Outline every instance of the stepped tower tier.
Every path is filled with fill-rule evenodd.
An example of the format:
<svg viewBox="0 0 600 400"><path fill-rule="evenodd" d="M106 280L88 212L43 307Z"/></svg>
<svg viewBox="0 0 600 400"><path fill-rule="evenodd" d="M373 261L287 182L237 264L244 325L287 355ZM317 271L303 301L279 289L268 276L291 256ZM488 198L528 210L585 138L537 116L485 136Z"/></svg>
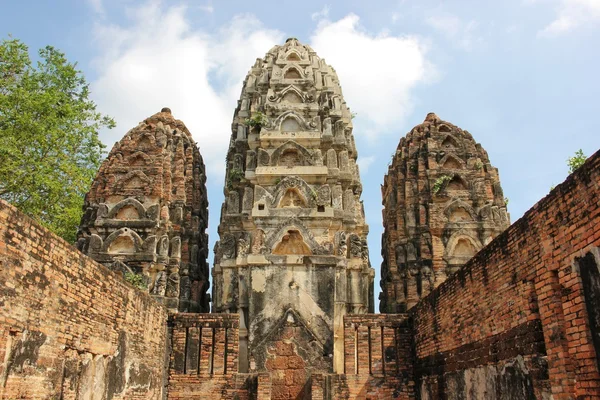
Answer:
<svg viewBox="0 0 600 400"><path fill-rule="evenodd" d="M209 312L207 251L208 237L205 232L208 221L208 207L204 164L198 148L184 124L172 116L168 107L150 117L131 130L115 145L102 165L85 200L85 212L78 232L78 248L99 262L122 272L128 279L147 290L158 300L174 311Z"/></svg>
<svg viewBox="0 0 600 400"><path fill-rule="evenodd" d="M357 153L352 132L352 116L344 100L336 72L309 47L292 38L283 45L273 47L263 59L258 59L245 79L232 124L232 135L227 156L227 170L219 231L220 238L215 247L215 262L213 272L213 306L215 312L235 312L240 314L240 371L270 371L273 367L271 348L290 332L294 332L294 351L316 371L343 371L343 315L373 312L373 270L370 265L366 239L368 231L360 198L362 188L356 161Z"/></svg>
<svg viewBox="0 0 600 400"><path fill-rule="evenodd" d="M478 251L509 226L509 219L497 169L491 165L487 153L473 138L469 132L439 118L431 112L422 124L416 126L405 137L401 139L382 186L384 231L382 239L381 296L380 311L390 313L403 312L410 308L464 264Z"/></svg>

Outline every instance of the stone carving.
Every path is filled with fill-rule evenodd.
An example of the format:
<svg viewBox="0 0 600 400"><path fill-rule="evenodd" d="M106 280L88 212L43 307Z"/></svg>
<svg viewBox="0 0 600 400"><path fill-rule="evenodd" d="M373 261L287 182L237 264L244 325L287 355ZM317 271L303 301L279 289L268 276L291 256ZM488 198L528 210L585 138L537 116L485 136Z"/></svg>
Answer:
<svg viewBox="0 0 600 400"><path fill-rule="evenodd" d="M337 169L338 167L337 155L334 149L331 149L327 150L327 167L331 169Z"/></svg>
<svg viewBox="0 0 600 400"><path fill-rule="evenodd" d="M486 240L499 234L509 225L509 219L503 199L501 186L496 171L491 165L487 154L471 135L454 125L439 119L435 114L430 113L422 124L416 126L401 140L385 178L382 190L384 207L384 229L382 253L384 259L382 270L382 304L393 308L382 309L382 313L403 311L411 307L434 286L439 285L446 277L446 271L454 271L462 266L475 251L470 242L452 244L448 239L455 236L459 230L464 229L463 236L476 238L484 231ZM399 295L392 289L400 278L407 291ZM408 264L411 270L406 274L389 262L394 257L398 266ZM458 246L459 252L449 251L449 246ZM421 279L422 291L417 290L417 279ZM414 149L425 149L415 153Z"/></svg>
<svg viewBox="0 0 600 400"><path fill-rule="evenodd" d="M238 239L237 248L237 257L246 257L250 250L250 241L247 234Z"/></svg>
<svg viewBox="0 0 600 400"><path fill-rule="evenodd" d="M250 213L252 209L253 205L254 190L250 187L245 187L244 190L244 194L242 206L242 212L245 213Z"/></svg>
<svg viewBox="0 0 600 400"><path fill-rule="evenodd" d="M339 185L334 185L332 189L332 205L334 209L342 210L343 208L343 194L342 187Z"/></svg>
<svg viewBox="0 0 600 400"><path fill-rule="evenodd" d="M252 150L248 150L246 153L246 170L255 170L257 165L257 157L256 152Z"/></svg>
<svg viewBox="0 0 600 400"><path fill-rule="evenodd" d="M265 249L264 244L264 231L260 229L257 229L254 234L253 237L252 250L252 254L261 254L263 253Z"/></svg>
<svg viewBox="0 0 600 400"><path fill-rule="evenodd" d="M235 258L236 254L236 241L234 236L230 234L225 234L222 238L220 242L220 251L223 259L230 259Z"/></svg>
<svg viewBox="0 0 600 400"><path fill-rule="evenodd" d="M337 247L338 249L337 254L340 256L346 257L348 252L347 243L346 233L342 231L341 231L336 234L337 242Z"/></svg>
<svg viewBox="0 0 600 400"><path fill-rule="evenodd" d="M239 193L237 192L231 192L228 194L227 201L227 213L232 214L236 214L240 212L239 203Z"/></svg>
<svg viewBox="0 0 600 400"><path fill-rule="evenodd" d="M359 236L355 234L351 234L349 238L350 257L357 258L362 257L362 242Z"/></svg>
<svg viewBox="0 0 600 400"><path fill-rule="evenodd" d="M300 43L295 39L289 39L284 45L273 47L264 58L255 64L246 80L233 121L227 157L227 177L233 169L246 170L245 178L225 187L225 198L218 232L220 237L213 275L214 309L221 311L231 310L243 316L239 326L253 333L240 342L240 354L252 354L256 372L265 372L264 352L272 340L271 335L282 315L274 315L282 308L305 312L307 303L319 308L306 315L308 329L318 342L335 348L333 358L325 357L322 361L328 368L314 373L331 373L334 362L338 370L343 367L343 335L334 336L333 331L342 332L343 325L342 311L362 313L373 309L372 273L366 241L367 230L360 195L362 189L358 170L355 165L357 155L352 132L351 114L344 101L335 71L316 55L313 49ZM237 134L238 125L245 125L247 117L261 115L262 123L249 134ZM305 286L305 282L287 279L292 272L310 272L310 276L321 284ZM325 304L334 304L335 291L319 291L317 287L329 287L347 291L339 296L347 301L344 307L330 307ZM240 355L240 372L249 372L250 357ZM255 76L260 76L258 84L252 84ZM353 232L351 240L345 232ZM251 295L255 290L262 295Z"/></svg>
<svg viewBox="0 0 600 400"><path fill-rule="evenodd" d="M78 237L78 247L100 263L110 266L115 260L147 278L149 292L155 296L162 297L161 301L172 311L208 312L208 269L205 252L200 259L192 253L194 248L207 246L207 237L204 233L208 216L204 166L202 158L190 132L182 122L174 118L167 107L148 118L127 133L111 150L93 182L85 203L86 212L81 221ZM194 191L197 195L189 196Z"/></svg>

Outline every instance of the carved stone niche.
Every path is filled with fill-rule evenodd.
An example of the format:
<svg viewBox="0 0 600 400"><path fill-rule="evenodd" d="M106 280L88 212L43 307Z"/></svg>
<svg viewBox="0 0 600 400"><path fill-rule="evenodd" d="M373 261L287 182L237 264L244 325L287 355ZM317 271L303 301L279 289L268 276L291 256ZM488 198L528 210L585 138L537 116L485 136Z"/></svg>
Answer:
<svg viewBox="0 0 600 400"><path fill-rule="evenodd" d="M311 255L312 253L308 245L305 243L303 238L299 231L291 229L293 230L288 230L286 234L282 238L280 242L274 248L272 253L278 255Z"/></svg>

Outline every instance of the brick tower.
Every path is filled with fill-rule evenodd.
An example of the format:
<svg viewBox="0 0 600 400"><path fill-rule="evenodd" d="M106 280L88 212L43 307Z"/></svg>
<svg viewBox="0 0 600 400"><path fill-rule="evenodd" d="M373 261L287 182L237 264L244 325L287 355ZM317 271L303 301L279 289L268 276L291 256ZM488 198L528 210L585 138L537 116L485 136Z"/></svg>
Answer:
<svg viewBox="0 0 600 400"><path fill-rule="evenodd" d="M497 169L491 165L487 153L473 138L469 132L440 119L431 112L422 124L415 126L400 142L382 186L384 231L382 239L381 299L380 312L391 313L402 312L411 307L458 269L485 245L509 226L509 219Z"/></svg>
<svg viewBox="0 0 600 400"><path fill-rule="evenodd" d="M299 396L310 371L343 371L343 316L347 313L366 313L373 310L372 288L374 273L370 266L366 240L368 231L360 198L361 188L350 112L344 101L336 73L309 47L292 38L283 45L273 47L263 59L258 59L246 77L232 126L233 131L227 156L226 184L213 272L214 311L240 313L240 371L271 372L274 388L279 384L277 370L284 367L278 358L283 350L305 375L295 377L296 387L287 389Z"/></svg>
<svg viewBox="0 0 600 400"><path fill-rule="evenodd" d="M117 142L102 165L85 200L85 212L80 225L78 236L78 248L96 260L131 277L140 276L139 283L172 311L209 312L207 252L208 238L205 232L208 221L208 208L204 163L191 134L182 122L174 118L167 107L160 112L150 117L128 132L121 141Z"/></svg>

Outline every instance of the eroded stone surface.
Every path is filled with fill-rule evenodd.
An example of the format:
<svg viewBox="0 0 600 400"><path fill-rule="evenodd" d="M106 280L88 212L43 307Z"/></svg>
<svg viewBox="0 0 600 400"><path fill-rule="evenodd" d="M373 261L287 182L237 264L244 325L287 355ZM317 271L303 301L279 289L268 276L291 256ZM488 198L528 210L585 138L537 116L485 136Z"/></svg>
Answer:
<svg viewBox="0 0 600 400"><path fill-rule="evenodd" d="M215 248L213 310L217 312L238 312L240 316L240 371L274 371L269 362L274 345L283 339L278 335L291 317L312 347L312 352L298 352L304 366L317 372L343 371L343 317L347 312L360 314L373 311L372 286L374 274L369 262L366 239L368 231L360 198L362 188L356 162L357 153L352 132L351 114L344 101L336 73L308 46L300 44L296 39L288 39L284 45L273 47L263 59L258 59L246 78L234 117L228 154L225 196L219 229L220 239ZM301 373L294 377L273 377L274 390L286 391L290 387L276 387L278 383L292 381L298 388Z"/></svg>
<svg viewBox="0 0 600 400"><path fill-rule="evenodd" d="M208 221L207 199L205 170L201 155L189 131L181 121L175 119L168 108L163 108L161 112L150 117L128 132L121 141L117 142L100 169L85 202L86 211L82 219L78 236L78 248L99 262L121 272L140 275L152 295L172 310L204 312L209 312L207 253L208 238L205 232Z"/></svg>
<svg viewBox="0 0 600 400"><path fill-rule="evenodd" d="M382 287L380 310L387 313L402 312L411 307L458 269L486 244L509 226L509 219L497 169L491 165L487 153L473 138L470 133L429 113L423 123L416 126L400 141L382 188L384 233L382 239Z"/></svg>

